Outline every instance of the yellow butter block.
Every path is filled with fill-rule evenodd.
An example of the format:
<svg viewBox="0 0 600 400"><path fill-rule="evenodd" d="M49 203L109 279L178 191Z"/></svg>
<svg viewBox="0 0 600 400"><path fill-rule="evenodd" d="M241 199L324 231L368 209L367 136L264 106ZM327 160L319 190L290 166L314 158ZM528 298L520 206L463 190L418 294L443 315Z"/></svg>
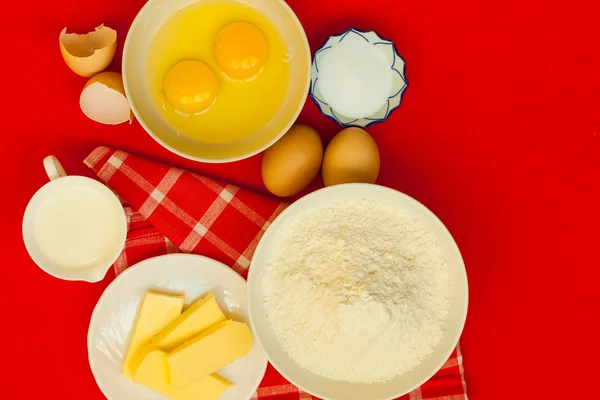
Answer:
<svg viewBox="0 0 600 400"><path fill-rule="evenodd" d="M186 387L194 382L206 377L249 352L252 347L252 335L248 326L244 323L228 320L213 326L195 338L183 344L168 355L171 383L174 388L181 389Z"/></svg>
<svg viewBox="0 0 600 400"><path fill-rule="evenodd" d="M157 292L149 291L145 295L140 308L130 341L129 347L124 360L122 370L124 376L129 379L132 379L138 364L136 360L136 356L141 347L146 344L166 326L173 321L176 317L180 315L184 304L184 296L167 294Z"/></svg>
<svg viewBox="0 0 600 400"><path fill-rule="evenodd" d="M169 371L167 361L167 353L157 349L147 352L134 375L134 381L152 389L174 400L217 400L220 396L224 392L233 385L228 381L215 374L210 375L202 379L191 384L183 389L179 390L174 389L170 384Z"/></svg>
<svg viewBox="0 0 600 400"><path fill-rule="evenodd" d="M216 324L225 320L225 316L219 307L213 294L207 294L205 297L197 301L166 327L154 338L154 342L155 346L168 352L173 350L185 342L195 337L207 329Z"/></svg>

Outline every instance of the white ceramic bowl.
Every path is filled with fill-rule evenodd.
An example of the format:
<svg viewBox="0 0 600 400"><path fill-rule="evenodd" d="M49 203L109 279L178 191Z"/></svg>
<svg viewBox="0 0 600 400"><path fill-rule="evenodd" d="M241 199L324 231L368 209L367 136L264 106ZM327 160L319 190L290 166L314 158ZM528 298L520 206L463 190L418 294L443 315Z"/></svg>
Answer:
<svg viewBox="0 0 600 400"><path fill-rule="evenodd" d="M267 126L245 139L234 143L222 144L212 144L196 141L179 134L163 120L152 102L145 72L149 46L155 33L162 23L180 9L193 3L215 1L213 0L149 0L134 20L127 37L124 48L122 69L125 90L134 114L146 131L161 145L180 156L199 161L217 163L229 162L247 158L264 150L281 138L296 120L305 103L310 84L311 54L307 38L300 22L286 2L282 0L218 0L222 2L235 2L249 5L264 14L274 25L288 46L288 53L291 57L289 85L286 96L277 113Z"/></svg>
<svg viewBox="0 0 600 400"><path fill-rule="evenodd" d="M408 80L406 76L406 62L397 50L393 42L380 36L374 31L363 31L352 28L338 35L330 36L326 42L315 52L312 62L310 96L318 107L323 115L333 120L343 127L355 126L365 128L373 124L386 121L396 109L400 107L405 92L408 87ZM384 106L374 114L364 118L349 118L334 110L324 99L320 86L323 80L319 73L319 62L333 49L341 43L350 40L366 41L381 50L387 57L393 78L393 83L387 100Z"/></svg>
<svg viewBox="0 0 600 400"><path fill-rule="evenodd" d="M465 323L468 303L468 286L464 263L459 250L450 233L436 216L422 204L410 197L395 190L380 186L365 184L345 184L326 188L308 195L294 203L278 217L267 231L260 242L253 257L248 279L248 297L251 324L256 337L273 366L286 378L306 392L324 399L349 400L373 400L394 399L411 391L425 382L437 372L449 357L457 344ZM433 352L428 356L413 370L386 382L369 384L335 381L317 375L301 367L283 351L267 319L262 285L268 259L275 249L276 239L286 221L311 208L338 203L350 199L362 198L393 204L422 223L436 239L448 266L450 290L449 295L449 313L443 337Z"/></svg>
<svg viewBox="0 0 600 400"><path fill-rule="evenodd" d="M98 302L92 315L88 333L88 355L91 369L99 387L108 400L168 400L167 398L152 390L125 378L121 373L123 360L139 307L145 292L152 289L185 294L187 305L209 292L215 295L217 301L226 316L238 321L249 322L246 281L230 268L214 260L196 255L182 254L171 254L145 260L128 269L116 278L107 288ZM221 396L219 400L249 400L255 393L265 373L267 360L259 345L255 342L250 353L219 370L218 374L235 384Z"/></svg>

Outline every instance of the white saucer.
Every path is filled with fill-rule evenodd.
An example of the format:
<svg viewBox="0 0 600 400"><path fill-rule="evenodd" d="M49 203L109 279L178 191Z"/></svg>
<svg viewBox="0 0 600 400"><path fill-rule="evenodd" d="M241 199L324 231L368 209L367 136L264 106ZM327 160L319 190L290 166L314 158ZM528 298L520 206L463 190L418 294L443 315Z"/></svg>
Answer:
<svg viewBox="0 0 600 400"><path fill-rule="evenodd" d="M130 335L141 300L145 292L150 289L186 293L186 304L209 292L214 294L222 310L229 318L249 323L246 281L230 268L214 260L201 256L182 254L172 254L149 259L139 263L122 273L107 288L98 302L92 315L88 335L88 357L93 374L100 389L109 400L163 400L167 398L122 376L121 372L123 356L127 349ZM267 360L256 339L251 352L218 371L218 374L235 384L219 400L239 400L250 399L257 389L265 373Z"/></svg>

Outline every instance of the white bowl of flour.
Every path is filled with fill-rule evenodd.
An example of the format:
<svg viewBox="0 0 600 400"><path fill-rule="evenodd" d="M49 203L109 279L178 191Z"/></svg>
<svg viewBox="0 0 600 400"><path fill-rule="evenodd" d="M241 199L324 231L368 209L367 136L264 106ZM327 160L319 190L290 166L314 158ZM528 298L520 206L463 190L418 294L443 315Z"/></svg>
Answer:
<svg viewBox="0 0 600 400"><path fill-rule="evenodd" d="M458 248L451 235L438 218L419 202L397 191L377 185L347 184L322 189L295 202L276 219L260 241L253 258L248 279L249 312L255 336L272 364L283 376L306 392L325 399L348 400L374 400L393 399L409 392L429 379L446 361L457 344L465 322L468 302L468 287L464 264Z"/></svg>

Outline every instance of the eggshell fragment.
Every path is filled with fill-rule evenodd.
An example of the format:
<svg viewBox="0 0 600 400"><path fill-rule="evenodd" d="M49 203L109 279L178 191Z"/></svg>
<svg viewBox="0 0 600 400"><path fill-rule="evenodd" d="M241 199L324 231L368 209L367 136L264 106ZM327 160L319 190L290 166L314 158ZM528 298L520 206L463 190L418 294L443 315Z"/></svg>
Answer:
<svg viewBox="0 0 600 400"><path fill-rule="evenodd" d="M281 197L293 196L309 185L318 173L320 168L323 155L323 148L321 140L317 132L309 126L296 124L277 142L264 152L262 163L262 176L264 184L271 193Z"/></svg>
<svg viewBox="0 0 600 400"><path fill-rule="evenodd" d="M117 32L113 29L101 25L91 32L86 34L81 34L67 33L67 28L63 29L59 37L60 48L63 57L69 68L79 75L85 77L90 77L104 70L110 64L114 57L117 45Z"/></svg>
<svg viewBox="0 0 600 400"><path fill-rule="evenodd" d="M126 97L121 74L116 72L103 72L90 79L86 84L80 96L80 106L84 114L90 119L100 123L114 125L123 123L127 121L131 122L133 118L129 103Z"/></svg>
<svg viewBox="0 0 600 400"><path fill-rule="evenodd" d="M346 183L375 183L378 177L380 169L380 154L377 145L371 135L363 129L354 127L345 129L338 133L332 140L326 149L323 161L322 172L324 183L327 186Z"/></svg>

